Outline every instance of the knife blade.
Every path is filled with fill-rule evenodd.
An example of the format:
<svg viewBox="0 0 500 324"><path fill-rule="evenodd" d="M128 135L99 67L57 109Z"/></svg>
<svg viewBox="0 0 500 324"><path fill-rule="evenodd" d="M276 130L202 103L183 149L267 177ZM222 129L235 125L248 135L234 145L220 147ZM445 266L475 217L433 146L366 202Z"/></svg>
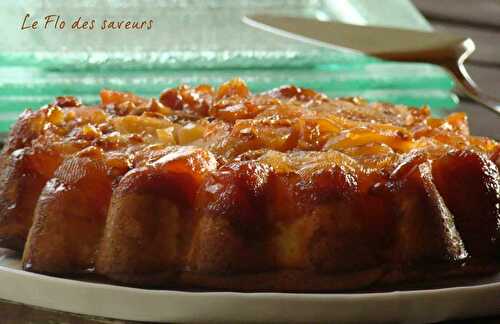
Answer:
<svg viewBox="0 0 500 324"><path fill-rule="evenodd" d="M331 21L326 21L297 17L257 14L244 17L243 20L246 24L276 34L301 41L329 48L337 49L341 48L363 53L385 59L412 61L427 60L429 56L441 55L451 47L456 46L468 41L467 38L450 34L396 28L373 26L363 26ZM472 51L474 47L472 41L467 50Z"/></svg>
<svg viewBox="0 0 500 324"><path fill-rule="evenodd" d="M481 90L467 72L464 62L475 49L475 44L471 39L450 34L377 26L363 26L330 21L321 21L316 19L258 14L245 16L242 21L251 26L273 33L301 41L329 48L350 50L363 53L383 59L401 61L425 62L440 65L452 74L464 92L471 98L496 113L500 115L500 99L485 93Z"/></svg>

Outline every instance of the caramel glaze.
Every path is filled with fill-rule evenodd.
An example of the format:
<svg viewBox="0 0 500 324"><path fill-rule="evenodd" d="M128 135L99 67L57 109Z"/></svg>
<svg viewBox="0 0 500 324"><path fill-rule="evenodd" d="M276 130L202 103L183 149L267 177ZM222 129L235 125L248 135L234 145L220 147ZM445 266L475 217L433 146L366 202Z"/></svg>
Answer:
<svg viewBox="0 0 500 324"><path fill-rule="evenodd" d="M431 117L429 109L379 103L370 104L359 98L331 99L315 91L289 86L253 95L242 80L234 79L215 89L206 85L191 88L184 85L164 91L158 99L148 100L129 93L103 90L98 106L84 106L73 97L58 97L55 102L36 111L25 110L13 128L0 159L0 246L22 251L25 270L65 276L93 272L123 284L168 287L174 286L248 290L320 291L353 289L416 278L414 273L434 270L436 276L497 271L500 252L500 187L499 183L500 145L492 139L470 136L465 114L454 113L443 119Z"/></svg>

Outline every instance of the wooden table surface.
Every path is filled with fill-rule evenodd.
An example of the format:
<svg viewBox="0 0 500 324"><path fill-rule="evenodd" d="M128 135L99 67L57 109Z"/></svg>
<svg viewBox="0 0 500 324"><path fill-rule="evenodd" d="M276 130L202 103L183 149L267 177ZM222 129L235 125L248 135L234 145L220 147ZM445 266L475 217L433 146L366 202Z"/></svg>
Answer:
<svg viewBox="0 0 500 324"><path fill-rule="evenodd" d="M414 4L418 7L438 31L446 31L460 34L471 37L476 43L478 49L471 57L467 66L472 76L484 90L490 94L500 97L500 0L481 0L477 1L463 0L413 0ZM90 318L72 314L50 311L0 300L0 324L19 324L23 323L38 324L65 324L130 323L134 322L104 319ZM494 137L500 140L500 116L483 108L477 104L465 98L461 98L461 102L457 110L467 112L472 133L478 135ZM482 318L445 322L448 323L473 323L500 324L500 317L494 318Z"/></svg>

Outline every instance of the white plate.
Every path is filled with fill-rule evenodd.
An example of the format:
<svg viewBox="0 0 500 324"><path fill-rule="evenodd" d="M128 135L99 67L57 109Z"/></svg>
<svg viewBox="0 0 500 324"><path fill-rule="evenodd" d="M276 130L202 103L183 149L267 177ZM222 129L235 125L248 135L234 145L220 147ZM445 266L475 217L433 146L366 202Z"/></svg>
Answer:
<svg viewBox="0 0 500 324"><path fill-rule="evenodd" d="M328 322L336 321L343 322L433 322L449 319L500 314L500 274L457 287L426 290L398 291L381 293L307 294L272 293L195 292L138 289L84 281L64 279L26 272L20 269L20 259L8 251L0 249L0 298L31 305L81 314L129 320L163 322Z"/></svg>

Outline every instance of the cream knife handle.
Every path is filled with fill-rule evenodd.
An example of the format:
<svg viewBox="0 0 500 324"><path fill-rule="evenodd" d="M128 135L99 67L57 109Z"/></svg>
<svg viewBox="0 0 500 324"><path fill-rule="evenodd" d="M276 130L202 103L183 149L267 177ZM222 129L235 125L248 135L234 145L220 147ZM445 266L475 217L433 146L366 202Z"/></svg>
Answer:
<svg viewBox="0 0 500 324"><path fill-rule="evenodd" d="M467 71L463 63L464 60L460 59L456 61L440 62L440 65L445 68L453 75L455 79L467 96L500 115L500 99L490 96L483 92L470 76Z"/></svg>
<svg viewBox="0 0 500 324"><path fill-rule="evenodd" d="M467 38L454 43L450 43L442 47L428 49L415 52L383 53L375 55L379 58L400 61L413 61L431 63L441 66L451 73L466 95L483 106L500 115L500 99L491 96L483 92L470 76L464 66L464 62L475 49L475 44L471 39Z"/></svg>
<svg viewBox="0 0 500 324"><path fill-rule="evenodd" d="M437 64L443 67L451 73L466 95L483 106L500 115L500 99L490 96L481 90L468 73L464 65L465 60L475 51L475 44L471 39L467 38L458 43L455 44L430 53L426 56L429 63Z"/></svg>

